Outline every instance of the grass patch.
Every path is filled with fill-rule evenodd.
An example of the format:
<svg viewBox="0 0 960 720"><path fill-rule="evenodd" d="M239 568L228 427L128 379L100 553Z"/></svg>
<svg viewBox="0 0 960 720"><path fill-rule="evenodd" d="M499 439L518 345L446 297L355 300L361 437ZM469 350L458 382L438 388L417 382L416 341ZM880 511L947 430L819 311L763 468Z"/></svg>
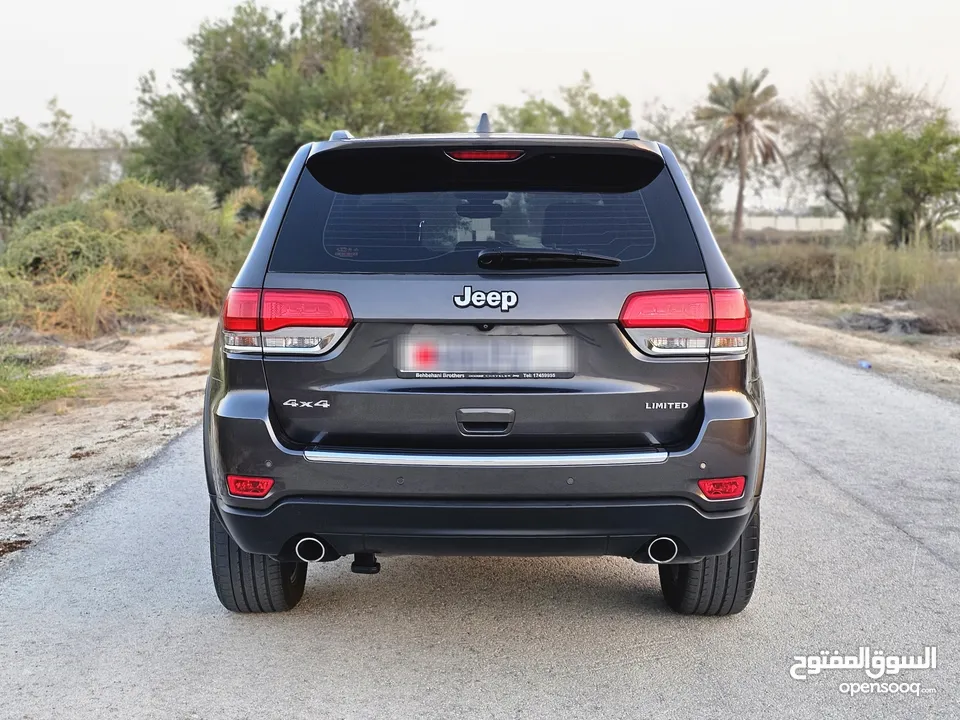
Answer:
<svg viewBox="0 0 960 720"><path fill-rule="evenodd" d="M45 375L36 374L37 369L54 364L61 354L54 348L33 348L17 346L0 347L0 420L31 410L47 402L58 399L76 396L82 389L81 379L60 373Z"/></svg>

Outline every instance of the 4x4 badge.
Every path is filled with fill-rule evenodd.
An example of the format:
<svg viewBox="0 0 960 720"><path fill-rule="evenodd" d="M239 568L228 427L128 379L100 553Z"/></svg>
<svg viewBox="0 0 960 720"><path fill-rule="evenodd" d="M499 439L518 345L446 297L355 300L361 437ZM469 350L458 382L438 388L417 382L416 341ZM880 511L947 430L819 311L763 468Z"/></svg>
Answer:
<svg viewBox="0 0 960 720"><path fill-rule="evenodd" d="M474 291L472 287L468 285L463 288L462 295L453 295L453 301L456 306L461 308L474 307L478 308L489 307L499 307L502 312L507 312L518 304L518 296L516 292L508 290L498 291Z"/></svg>

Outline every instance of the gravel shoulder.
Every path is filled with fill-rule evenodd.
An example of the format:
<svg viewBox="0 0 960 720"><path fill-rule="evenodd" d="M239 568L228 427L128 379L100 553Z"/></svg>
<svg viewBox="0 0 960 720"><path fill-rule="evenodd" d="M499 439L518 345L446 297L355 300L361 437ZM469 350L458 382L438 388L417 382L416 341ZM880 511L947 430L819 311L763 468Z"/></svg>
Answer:
<svg viewBox="0 0 960 720"><path fill-rule="evenodd" d="M101 338L82 347L65 347L63 360L43 372L67 374L89 379L82 397L57 400L33 412L0 423L0 564L16 551L30 545L78 508L155 454L172 439L199 421L202 409L202 394L209 365L211 340L217 320L171 315L156 323L137 327L136 332Z"/></svg>

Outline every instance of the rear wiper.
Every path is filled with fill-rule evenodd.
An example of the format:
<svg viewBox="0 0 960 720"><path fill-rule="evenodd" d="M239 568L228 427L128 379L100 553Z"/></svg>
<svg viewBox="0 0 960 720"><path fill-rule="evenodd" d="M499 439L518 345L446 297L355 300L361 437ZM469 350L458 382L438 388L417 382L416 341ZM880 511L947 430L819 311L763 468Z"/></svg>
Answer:
<svg viewBox="0 0 960 720"><path fill-rule="evenodd" d="M478 265L483 269L540 269L578 267L616 267L622 263L619 258L598 254L545 248L539 249L492 249L482 250L477 257Z"/></svg>

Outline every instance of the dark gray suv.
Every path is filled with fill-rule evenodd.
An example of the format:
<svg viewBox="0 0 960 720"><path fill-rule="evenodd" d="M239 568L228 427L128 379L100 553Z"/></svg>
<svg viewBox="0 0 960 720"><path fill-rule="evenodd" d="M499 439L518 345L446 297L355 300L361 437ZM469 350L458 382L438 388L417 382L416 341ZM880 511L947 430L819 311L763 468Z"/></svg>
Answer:
<svg viewBox="0 0 960 720"><path fill-rule="evenodd" d="M670 149L627 130L612 138L473 133L356 139L340 130L330 140L301 146L286 170L247 259L226 299L204 403L205 464L210 498L210 548L215 587L223 605L236 612L280 611L295 607L303 594L307 564L352 555L354 572L378 573L377 553L437 555L614 555L658 565L665 603L682 614L724 615L739 612L749 603L757 573L760 499L765 457L765 408L747 304Z"/></svg>

